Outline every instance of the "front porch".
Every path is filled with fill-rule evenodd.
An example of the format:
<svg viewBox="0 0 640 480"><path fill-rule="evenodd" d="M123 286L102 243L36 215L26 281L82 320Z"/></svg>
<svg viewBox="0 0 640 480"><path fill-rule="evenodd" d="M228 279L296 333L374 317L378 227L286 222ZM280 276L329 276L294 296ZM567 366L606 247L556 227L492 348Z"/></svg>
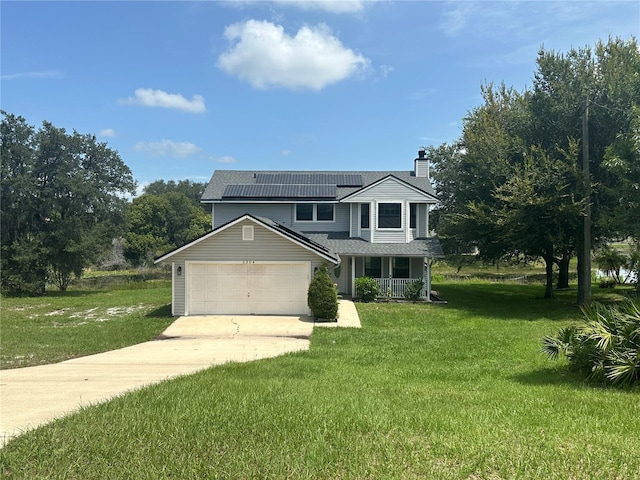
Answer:
<svg viewBox="0 0 640 480"><path fill-rule="evenodd" d="M405 292L408 285L421 279L417 278L374 278L378 284L380 293L378 298L400 299L405 298ZM427 297L427 289L425 279L422 279L423 282L423 286L421 290L420 297L426 299Z"/></svg>
<svg viewBox="0 0 640 480"><path fill-rule="evenodd" d="M357 298L357 293L355 285L355 279L363 277L369 277L374 279L379 287L379 298L386 299L404 299L407 286L421 279L424 283L419 297L428 301L431 288L429 257L378 257L342 256L342 265L331 272L333 281L337 285L339 293Z"/></svg>

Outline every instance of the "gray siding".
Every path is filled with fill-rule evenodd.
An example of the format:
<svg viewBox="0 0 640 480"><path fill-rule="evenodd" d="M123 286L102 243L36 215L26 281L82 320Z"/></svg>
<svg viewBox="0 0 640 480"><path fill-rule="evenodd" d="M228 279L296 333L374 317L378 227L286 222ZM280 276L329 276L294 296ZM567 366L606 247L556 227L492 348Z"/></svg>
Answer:
<svg viewBox="0 0 640 480"><path fill-rule="evenodd" d="M174 304L172 308L173 315L184 315L186 300L185 282L188 274L186 262L203 261L209 262L222 261L290 261L310 261L312 270L326 261L313 252L256 224L250 220L246 220L230 227L197 244L174 255L171 260L175 265L174 269L182 265L182 276L174 276L173 289ZM254 241L242 241L242 225L254 225Z"/></svg>
<svg viewBox="0 0 640 480"><path fill-rule="evenodd" d="M216 203L214 206L214 229L240 217L245 214L250 214L254 216L268 218L283 225L291 226L293 221L293 204L241 203Z"/></svg>
<svg viewBox="0 0 640 480"><path fill-rule="evenodd" d="M396 200L405 200L415 202L426 202L425 195L397 182L395 179L387 179L379 184L351 198L350 201L364 203L376 201L380 202Z"/></svg>
<svg viewBox="0 0 640 480"><path fill-rule="evenodd" d="M428 177L429 175L429 161L426 159L415 159L414 164L414 169L416 178L417 177Z"/></svg>
<svg viewBox="0 0 640 480"><path fill-rule="evenodd" d="M173 279L172 286L173 290L172 295L172 315L176 316L179 315L183 315L185 311L185 282L186 284L185 275L186 271L184 261L174 262L173 271ZM181 275L176 275L179 267L181 268Z"/></svg>
<svg viewBox="0 0 640 480"><path fill-rule="evenodd" d="M417 228L411 229L410 234L410 240L417 238L424 238L428 237L428 205L420 202L417 206Z"/></svg>
<svg viewBox="0 0 640 480"><path fill-rule="evenodd" d="M350 237L357 237L359 228L360 220L360 208L359 204L349 204L351 217L350 220Z"/></svg>
<svg viewBox="0 0 640 480"><path fill-rule="evenodd" d="M349 231L350 215L350 204L335 204L334 211L334 222L295 222L295 203L289 203L216 203L214 207L213 228L217 228L245 214L250 214L254 216L268 218L276 222L299 231L310 232L345 231Z"/></svg>

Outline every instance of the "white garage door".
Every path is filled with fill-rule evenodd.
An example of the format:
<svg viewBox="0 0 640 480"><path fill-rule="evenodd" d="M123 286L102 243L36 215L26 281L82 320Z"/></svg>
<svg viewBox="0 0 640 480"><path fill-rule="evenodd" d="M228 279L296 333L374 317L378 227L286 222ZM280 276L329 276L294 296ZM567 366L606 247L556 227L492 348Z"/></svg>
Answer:
<svg viewBox="0 0 640 480"><path fill-rule="evenodd" d="M307 292L310 279L310 263L286 263L282 264L264 263L190 263L187 268L188 276L188 314L284 314L299 315L308 313Z"/></svg>

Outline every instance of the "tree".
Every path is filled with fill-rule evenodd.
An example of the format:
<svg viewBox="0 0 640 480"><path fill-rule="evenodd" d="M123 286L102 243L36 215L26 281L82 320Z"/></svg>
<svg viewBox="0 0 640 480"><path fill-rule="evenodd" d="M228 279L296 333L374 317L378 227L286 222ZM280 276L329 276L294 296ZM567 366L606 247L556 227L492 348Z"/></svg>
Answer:
<svg viewBox="0 0 640 480"><path fill-rule="evenodd" d="M200 200L206 187L206 183L187 180L181 180L177 182L173 180L166 181L162 180L157 180L147 185L143 190L143 193L154 195L161 195L174 192L184 194L195 205L200 207L207 213L211 212L209 205L200 203Z"/></svg>
<svg viewBox="0 0 640 480"><path fill-rule="evenodd" d="M574 190L583 194L590 190L589 203L591 210L591 241L597 245L604 243L610 238L620 235L619 229L622 224L616 207L619 178L612 174L604 160L606 152L616 140L629 134L634 117L633 113L640 95L640 52L634 38L627 41L611 38L606 42L599 41L593 50L588 47L570 50L566 55L541 49L538 56L531 106L534 143L538 143L549 151L556 148L566 149L570 141L588 142L590 181L577 183ZM578 304L588 303L590 294L590 272L584 272L587 263L582 252L582 226L575 234L578 251L579 286ZM588 104L588 138L583 138L582 121ZM581 155L580 162L584 163Z"/></svg>
<svg viewBox="0 0 640 480"><path fill-rule="evenodd" d="M436 213L437 231L442 236L446 253L455 253L460 245L465 252L478 247L481 257L495 260L508 253L513 253L513 248L500 234L492 212L499 208L499 199L494 196L495 189L504 183L512 174L514 166L522 163L526 148L519 135L519 131L525 128L527 97L502 85L498 87L491 84L480 87L485 104L474 109L464 120L463 135L458 143L430 149L428 154L433 163L433 175L441 204Z"/></svg>
<svg viewBox="0 0 640 480"><path fill-rule="evenodd" d="M39 130L27 124L24 118L3 112L1 145L2 165L2 189L1 224L2 262L1 287L5 294L43 294L47 278L61 289L66 289L73 275L80 275L83 268L107 250L113 236L121 234L126 203L125 194L134 192L136 186L130 170L123 162L117 152L98 142L93 135L70 134L46 121Z"/></svg>
<svg viewBox="0 0 640 480"><path fill-rule="evenodd" d="M127 220L128 230L124 237L124 254L126 258L136 265L142 265L151 264L154 257L191 241L207 232L211 226L211 217L182 193L174 192L169 192L160 195L144 194L134 199L127 212Z"/></svg>
<svg viewBox="0 0 640 480"><path fill-rule="evenodd" d="M519 93L505 87L496 88L491 84L482 87L484 104L472 111L464 120L463 136L457 144L432 150L434 176L442 203L437 212L437 226L448 252L454 251L448 242L453 241L464 248L475 246L486 259L535 250L559 266L558 287L568 287L569 262L574 252L578 251L579 286L578 303L588 303L590 288L590 272L583 251L591 243L599 245L639 230L638 137L634 125L638 117L637 104L640 93L640 53L635 38L627 41L609 39L608 43L598 42L595 48L571 49L566 55L541 49L538 56L533 89ZM536 224L527 221L536 217L522 214L524 208L541 209L550 212ZM550 186L548 175L556 175L563 192L574 196L570 203ZM551 232L539 227L547 223L545 218L562 223L562 232L555 230ZM530 229L506 229L505 224L516 225L510 218L518 216ZM538 198L527 205L520 192L527 189ZM589 165L589 175L578 175L577 165ZM536 188L526 177L544 179L541 188ZM589 226L590 236L584 236L583 225ZM547 262L547 274L552 274L553 265ZM586 123L585 106L589 104L589 115ZM513 231L521 231L523 236L514 236ZM544 253L538 248L546 243ZM549 162L559 164L551 169ZM527 249L522 241L527 237ZM513 208L510 216L504 213ZM583 130L589 135L583 138Z"/></svg>
<svg viewBox="0 0 640 480"><path fill-rule="evenodd" d="M561 153L570 160L553 158L540 148L532 147L523 164L516 168L510 179L496 189L495 195L500 201L501 208L494 212L503 237L508 243L527 255L541 257L546 263L546 284L544 298L553 298L553 266L557 261L556 250L565 250L572 241L572 237L584 209L584 203L577 198L572 188L577 174L577 166L570 159L577 157L577 145L573 144L573 151Z"/></svg>

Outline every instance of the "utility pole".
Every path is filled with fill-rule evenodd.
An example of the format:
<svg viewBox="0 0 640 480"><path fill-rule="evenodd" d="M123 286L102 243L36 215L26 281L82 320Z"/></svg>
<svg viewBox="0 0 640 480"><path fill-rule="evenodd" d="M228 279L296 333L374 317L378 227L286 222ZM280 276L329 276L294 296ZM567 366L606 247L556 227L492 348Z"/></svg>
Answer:
<svg viewBox="0 0 640 480"><path fill-rule="evenodd" d="M583 236L582 262L580 275L581 275L578 292L578 305L589 305L591 302L591 188L590 173L589 150L589 101L587 96L584 102L582 121L582 137L583 171L584 193L585 208Z"/></svg>

